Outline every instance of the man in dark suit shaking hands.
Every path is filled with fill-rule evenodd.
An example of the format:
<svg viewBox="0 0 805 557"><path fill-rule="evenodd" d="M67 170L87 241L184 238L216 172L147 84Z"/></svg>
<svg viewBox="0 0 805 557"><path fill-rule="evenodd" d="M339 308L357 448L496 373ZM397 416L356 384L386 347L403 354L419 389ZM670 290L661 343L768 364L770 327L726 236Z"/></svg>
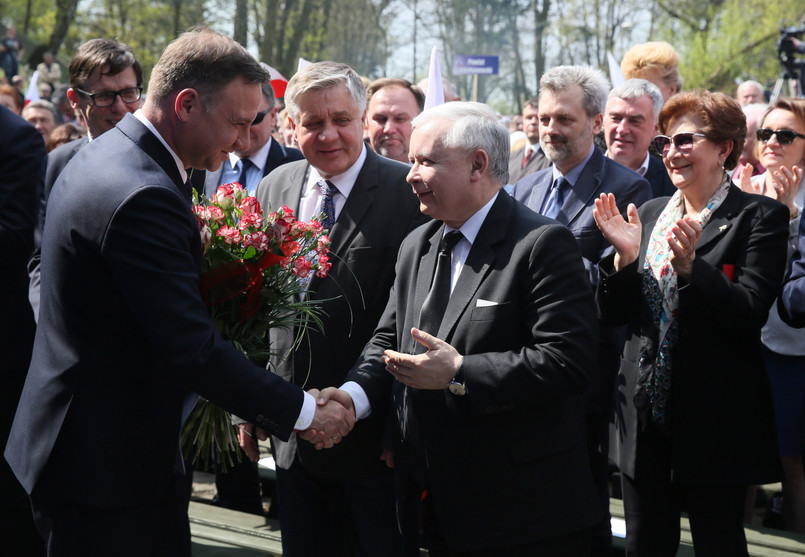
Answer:
<svg viewBox="0 0 805 557"><path fill-rule="evenodd" d="M421 211L435 219L412 232L401 245L393 290L377 329L340 391L325 391L347 404L354 400L357 418L362 419L393 395L392 419L398 506L409 500L410 491L428 490L431 503L426 521L431 555L543 555L586 556L589 551L587 529L602 516L586 457L582 397L592 373L597 330L591 292L573 235L564 227L528 209L501 190L508 177L509 133L489 107L476 103L447 103L422 112L415 120L410 145L411 169L407 178L419 200Z"/></svg>
<svg viewBox="0 0 805 557"><path fill-rule="evenodd" d="M168 46L152 72L146 105L81 150L55 183L43 239L41 308L32 362L4 456L31 497L40 530L48 540L50 555L190 556L190 543L186 492L179 446L183 401L191 390L285 439L295 430L316 429L328 446L349 432L351 415L339 406L316 406L315 398L248 361L215 332L199 292L201 247L197 221L191 210L186 168L215 170L231 151L248 147L249 128L260 102L260 84L269 78L264 69L237 43L203 27L186 32Z"/></svg>
<svg viewBox="0 0 805 557"><path fill-rule="evenodd" d="M271 368L288 381L308 389L341 384L370 337L388 300L398 249L406 234L426 219L419 213L417 201L405 179L409 166L378 155L364 145L363 137L366 109L366 94L359 76L348 65L322 62L306 67L291 78L284 97L293 129L306 160L280 166L259 184L256 195L262 207L275 209L288 205L304 220L326 211L325 185L332 203L331 221L324 226L330 230L332 267L326 278L312 278L307 296L323 302L323 333L308 331L297 351L291 350L298 330L271 330L272 347L277 353ZM396 523L392 472L382 459L381 437L386 424L387 403L382 405L334 451L315 451L309 444L273 439L277 471L278 506L283 534L283 554L289 557L376 555L391 557L402 555L404 544Z"/></svg>

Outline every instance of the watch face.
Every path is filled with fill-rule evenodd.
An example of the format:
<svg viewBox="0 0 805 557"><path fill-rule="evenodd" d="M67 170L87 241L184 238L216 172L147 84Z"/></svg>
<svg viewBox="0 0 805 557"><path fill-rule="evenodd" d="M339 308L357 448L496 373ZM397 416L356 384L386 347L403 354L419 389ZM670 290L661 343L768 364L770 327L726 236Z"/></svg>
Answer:
<svg viewBox="0 0 805 557"><path fill-rule="evenodd" d="M467 392L465 384L452 381L448 387L451 393L458 396L464 396Z"/></svg>

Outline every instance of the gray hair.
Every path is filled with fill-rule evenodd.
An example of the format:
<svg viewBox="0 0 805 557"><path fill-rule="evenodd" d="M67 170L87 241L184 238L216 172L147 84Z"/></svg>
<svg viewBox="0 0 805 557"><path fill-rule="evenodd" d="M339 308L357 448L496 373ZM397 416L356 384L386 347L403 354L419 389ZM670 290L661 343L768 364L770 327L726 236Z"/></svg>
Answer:
<svg viewBox="0 0 805 557"><path fill-rule="evenodd" d="M639 98L646 95L651 99L654 120L657 121L664 102L661 92L657 86L648 80L634 78L626 81L621 85L611 90L607 99L618 98L626 100Z"/></svg>
<svg viewBox="0 0 805 557"><path fill-rule="evenodd" d="M300 109L297 100L303 94L312 90L321 90L343 84L349 92L359 112L363 113L366 108L366 91L359 75L349 65L327 61L312 64L300 70L289 80L284 98L288 115L294 123L298 123Z"/></svg>
<svg viewBox="0 0 805 557"><path fill-rule="evenodd" d="M762 84L754 80L745 80L738 85L736 92L742 88L751 87L757 89L763 96L764 88Z"/></svg>
<svg viewBox="0 0 805 557"><path fill-rule="evenodd" d="M540 97L544 91L558 92L577 86L582 89L582 101L584 109L589 117L593 117L604 112L610 85L609 80L601 70L587 66L557 66L546 72L540 80Z"/></svg>
<svg viewBox="0 0 805 557"><path fill-rule="evenodd" d="M30 102L23 108L21 114L24 118L25 113L30 109L35 109L37 108L47 110L53 117L54 122L58 121L57 119L58 113L56 108L54 104L47 100L42 99L38 99Z"/></svg>
<svg viewBox="0 0 805 557"><path fill-rule="evenodd" d="M438 105L424 111L413 119L412 124L414 129L428 122L438 120L447 120L453 123L440 139L443 145L448 148L458 148L470 153L478 149L485 151L489 159L489 175L501 185L507 183L509 175L508 170L508 163L510 152L509 132L492 108L483 103L458 101Z"/></svg>

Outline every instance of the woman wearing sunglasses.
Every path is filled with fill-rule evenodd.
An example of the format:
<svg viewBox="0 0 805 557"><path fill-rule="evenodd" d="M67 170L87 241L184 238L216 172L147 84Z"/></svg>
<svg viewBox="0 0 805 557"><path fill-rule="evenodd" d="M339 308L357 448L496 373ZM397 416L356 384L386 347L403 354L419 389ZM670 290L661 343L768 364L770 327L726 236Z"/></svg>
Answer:
<svg viewBox="0 0 805 557"><path fill-rule="evenodd" d="M747 486L778 481L781 476L770 390L763 363L759 333L784 277L789 216L786 206L766 197L747 194L731 183L726 171L735 167L745 139L746 123L739 104L722 93L688 92L670 98L660 113L656 145L677 191L672 197L654 199L638 209L630 204L625 221L612 195L598 198L593 216L605 237L614 245L615 253L601 261L597 300L602 318L613 324L627 324L628 334L621 362L611 443L621 473L627 533L627 556L675 557L679 543L680 512L688 512L696 556L748 556L743 528L743 510Z"/></svg>
<svg viewBox="0 0 805 557"><path fill-rule="evenodd" d="M803 425L803 406L805 399L805 337L800 330L790 327L781 320L774 305L762 333L765 362L772 389L781 459L784 473L782 507L785 529L805 533L805 476L799 442ZM741 188L745 191L762 194L777 199L788 207L790 213L788 254L791 258L796 250L801 210L805 188L802 184L805 165L805 99L781 99L769 108L762 118L757 134L756 156L767 172L751 179L743 178L747 173L742 173Z"/></svg>

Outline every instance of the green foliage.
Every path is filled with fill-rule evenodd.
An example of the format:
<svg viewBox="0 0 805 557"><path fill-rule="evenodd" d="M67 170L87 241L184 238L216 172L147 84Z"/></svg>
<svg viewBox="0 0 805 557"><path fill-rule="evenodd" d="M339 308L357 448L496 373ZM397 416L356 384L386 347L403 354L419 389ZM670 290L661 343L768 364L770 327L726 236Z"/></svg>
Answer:
<svg viewBox="0 0 805 557"><path fill-rule="evenodd" d="M674 45L680 55L680 70L687 90L700 88L734 93L735 80L754 79L763 83L774 81L782 69L777 57L776 47L781 21L793 23L801 15L802 5L801 0L779 0L773 3L762 0L726 0L714 3L690 2L657 2L665 10L659 28L659 36Z"/></svg>

